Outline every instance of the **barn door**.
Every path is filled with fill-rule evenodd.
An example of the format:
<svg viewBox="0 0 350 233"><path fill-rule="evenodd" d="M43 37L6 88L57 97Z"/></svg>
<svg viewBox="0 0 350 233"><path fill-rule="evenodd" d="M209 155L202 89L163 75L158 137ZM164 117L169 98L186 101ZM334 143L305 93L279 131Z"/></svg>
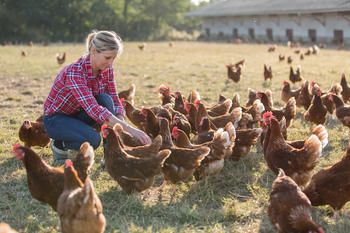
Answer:
<svg viewBox="0 0 350 233"><path fill-rule="evenodd" d="M334 30L334 43L339 44L343 43L344 40L343 35L343 30Z"/></svg>
<svg viewBox="0 0 350 233"><path fill-rule="evenodd" d="M291 29L286 29L286 36L289 41L293 41L293 30Z"/></svg>
<svg viewBox="0 0 350 233"><path fill-rule="evenodd" d="M268 28L267 30L266 28L266 33L268 40L273 41L273 32L272 28Z"/></svg>
<svg viewBox="0 0 350 233"><path fill-rule="evenodd" d="M315 43L317 41L317 37L316 30L314 29L309 29L308 31L308 35L311 42Z"/></svg>

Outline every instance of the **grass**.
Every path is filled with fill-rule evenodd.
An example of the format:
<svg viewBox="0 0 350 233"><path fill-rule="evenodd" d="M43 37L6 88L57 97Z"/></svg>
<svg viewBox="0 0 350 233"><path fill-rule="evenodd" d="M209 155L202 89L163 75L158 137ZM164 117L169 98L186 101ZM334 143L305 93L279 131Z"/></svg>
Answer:
<svg viewBox="0 0 350 233"><path fill-rule="evenodd" d="M280 93L283 80L288 79L289 65L278 61L278 54L292 55L295 61L292 65L301 64L304 78L320 82L322 89L328 89L333 82L339 82L341 73L349 74L349 51L322 50L320 55L307 57L302 62L288 47L280 46L275 53L267 53L267 45L245 45L178 42L171 48L165 43L149 43L144 51L139 51L136 43L126 43L124 54L115 64L118 90L126 89L131 83L135 83L137 88L135 102L137 106L152 106L160 103L158 97L157 88L162 83L170 85L172 91L179 90L186 95L193 89L198 89L205 104L211 105L216 102L220 93L231 98L235 92L240 93L243 104L247 97L247 88L262 89L269 87L273 92L275 106L281 106ZM238 162L226 161L224 170L218 175L204 181L166 186L161 201L157 189L161 182L159 178L153 188L140 194L126 195L114 180L96 163L93 170L92 177L97 193L102 201L107 222L106 232L253 232L266 233L274 231L266 213L271 184L275 177L267 167L262 154L259 145ZM58 66L55 59L55 53L67 51L67 60L65 65L75 60L84 53L84 44L65 44L46 47L36 46L31 47L15 46L0 47L0 203L0 222L6 222L20 232L59 232L59 218L51 208L32 199L27 187L26 174L21 162L15 160L11 154L12 144L19 141L18 130L24 119L35 119L42 113L43 103L57 74L62 67ZM327 125L329 132L329 144L324 151L324 155L316 169L332 164L339 160L346 148L348 139L348 131L335 119ZM349 204L344 209L343 215L336 223L331 216L332 210L328 207L314 208L313 215L317 222L324 226L326 232L350 233L350 223ZM242 80L237 84L227 81L225 64L237 61L243 58L247 59ZM298 109L299 114L289 131L289 139L304 139L310 134L310 125L302 120L302 109ZM271 84L263 83L263 67L264 63L272 66L274 77ZM34 148L47 162L52 163L52 154L48 148ZM103 151L100 147L96 152L96 162L102 155ZM27 51L27 57L21 57L21 50Z"/></svg>

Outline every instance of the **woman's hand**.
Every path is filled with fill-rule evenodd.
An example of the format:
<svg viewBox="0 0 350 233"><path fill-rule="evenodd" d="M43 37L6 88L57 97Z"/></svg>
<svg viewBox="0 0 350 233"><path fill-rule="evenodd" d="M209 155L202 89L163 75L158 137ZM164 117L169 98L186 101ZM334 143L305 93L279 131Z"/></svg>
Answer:
<svg viewBox="0 0 350 233"><path fill-rule="evenodd" d="M149 144L152 142L151 138L144 132L143 131L133 127L129 126L128 126L126 130L127 131L133 136L139 139L144 145Z"/></svg>
<svg viewBox="0 0 350 233"><path fill-rule="evenodd" d="M120 124L123 128L123 129L129 133L133 136L139 139L141 143L145 144L143 145L149 144L152 142L151 138L144 132L127 124L124 120L122 120L117 117L113 115L105 122L109 127L113 128L115 124Z"/></svg>

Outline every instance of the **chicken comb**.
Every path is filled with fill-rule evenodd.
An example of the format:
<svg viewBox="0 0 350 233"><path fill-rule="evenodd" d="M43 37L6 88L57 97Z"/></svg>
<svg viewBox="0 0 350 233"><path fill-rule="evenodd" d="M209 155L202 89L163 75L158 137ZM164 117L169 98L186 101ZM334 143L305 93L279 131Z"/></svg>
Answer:
<svg viewBox="0 0 350 233"><path fill-rule="evenodd" d="M263 119L271 119L269 118L273 117L273 115L271 111L268 111L263 114Z"/></svg>
<svg viewBox="0 0 350 233"><path fill-rule="evenodd" d="M164 91L169 91L170 90L169 86L164 85L166 84L161 84L159 87L159 92L163 91L166 90Z"/></svg>
<svg viewBox="0 0 350 233"><path fill-rule="evenodd" d="M108 134L108 132L106 132L106 129L109 127L105 124L104 123L101 127L101 131L103 138L106 138Z"/></svg>
<svg viewBox="0 0 350 233"><path fill-rule="evenodd" d="M69 159L68 158L65 162L65 168L68 168L73 166L73 162Z"/></svg>
<svg viewBox="0 0 350 233"><path fill-rule="evenodd" d="M120 102L123 103L125 102L125 98L120 98Z"/></svg>
<svg viewBox="0 0 350 233"><path fill-rule="evenodd" d="M187 113L189 113L190 109L189 103L186 101L184 103L184 107Z"/></svg>
<svg viewBox="0 0 350 233"><path fill-rule="evenodd" d="M177 137L178 133L178 127L176 126L174 126L172 130L172 135L175 139Z"/></svg>
<svg viewBox="0 0 350 233"><path fill-rule="evenodd" d="M328 99L331 101L333 101L333 94L329 94Z"/></svg>
<svg viewBox="0 0 350 233"><path fill-rule="evenodd" d="M318 230L319 233L325 233L325 232L322 227L319 227Z"/></svg>
<svg viewBox="0 0 350 233"><path fill-rule="evenodd" d="M109 127L105 124L104 123L101 127L101 131L103 131Z"/></svg>
<svg viewBox="0 0 350 233"><path fill-rule="evenodd" d="M258 91L255 92L256 98L261 98L261 93Z"/></svg>
<svg viewBox="0 0 350 233"><path fill-rule="evenodd" d="M144 116L147 116L148 114L148 113L145 108L146 107L142 106L140 112L141 110L141 114Z"/></svg>
<svg viewBox="0 0 350 233"><path fill-rule="evenodd" d="M176 97L177 97L181 96L181 92L179 91L177 91L174 93Z"/></svg>
<svg viewBox="0 0 350 233"><path fill-rule="evenodd" d="M21 144L17 143L12 145L14 146L13 147L12 151L15 152L18 148L22 146Z"/></svg>

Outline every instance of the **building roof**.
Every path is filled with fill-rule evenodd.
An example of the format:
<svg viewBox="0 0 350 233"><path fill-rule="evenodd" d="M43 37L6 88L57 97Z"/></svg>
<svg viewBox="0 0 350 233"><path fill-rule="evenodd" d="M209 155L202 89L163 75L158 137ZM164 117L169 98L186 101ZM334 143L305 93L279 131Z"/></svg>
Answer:
<svg viewBox="0 0 350 233"><path fill-rule="evenodd" d="M323 13L338 12L343 12L350 11L350 0L219 0L188 13L187 16L200 17L220 17L224 16L263 15L272 14L272 15L295 14Z"/></svg>

